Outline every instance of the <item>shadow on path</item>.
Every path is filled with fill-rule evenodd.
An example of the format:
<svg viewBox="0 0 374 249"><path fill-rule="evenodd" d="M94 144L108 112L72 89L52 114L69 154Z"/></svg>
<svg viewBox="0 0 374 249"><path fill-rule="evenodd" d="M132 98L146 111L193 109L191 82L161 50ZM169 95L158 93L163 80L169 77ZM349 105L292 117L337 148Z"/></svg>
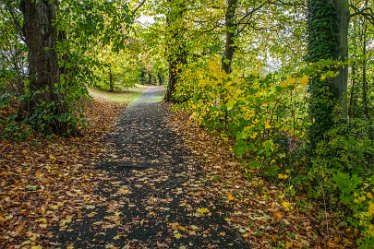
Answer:
<svg viewBox="0 0 374 249"><path fill-rule="evenodd" d="M108 136L109 141L114 144L107 156L97 168L107 171L109 175L108 179L103 179L101 186L97 191L98 197L94 205L88 205L82 217L76 217L69 225L57 227L54 232L57 240L52 243L54 247L89 248L242 248L249 248L239 234L225 222L225 214L230 211L218 203L215 197L206 190L207 185L201 168L192 153L184 147L182 138L171 130L167 124L169 116L168 108L160 102L164 91L162 87L149 87L139 99L134 102L125 110L115 131Z"/></svg>

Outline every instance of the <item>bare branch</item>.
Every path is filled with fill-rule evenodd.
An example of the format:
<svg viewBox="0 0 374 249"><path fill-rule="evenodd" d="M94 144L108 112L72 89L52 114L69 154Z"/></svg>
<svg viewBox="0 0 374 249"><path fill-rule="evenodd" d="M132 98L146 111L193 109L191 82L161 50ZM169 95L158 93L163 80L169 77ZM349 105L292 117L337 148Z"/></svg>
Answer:
<svg viewBox="0 0 374 249"><path fill-rule="evenodd" d="M142 0L136 8L132 11L131 12L133 16L134 16L139 9L146 3L146 0Z"/></svg>

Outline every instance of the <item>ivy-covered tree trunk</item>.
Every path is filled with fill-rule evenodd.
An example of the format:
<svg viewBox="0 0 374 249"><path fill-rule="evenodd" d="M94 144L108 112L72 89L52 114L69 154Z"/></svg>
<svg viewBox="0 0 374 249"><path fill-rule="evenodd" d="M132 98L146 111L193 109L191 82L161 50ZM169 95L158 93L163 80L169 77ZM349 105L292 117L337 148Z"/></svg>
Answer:
<svg viewBox="0 0 374 249"><path fill-rule="evenodd" d="M169 11L167 17L167 27L169 35L169 40L167 46L167 57L169 66L168 70L169 72L169 76L167 88L164 99L168 102L174 102L173 95L175 91L175 87L177 83L179 78L179 74L181 73L180 66L187 63L187 51L184 39L183 41L184 29L185 29L183 19L184 13L186 8L184 0L169 0L170 6Z"/></svg>
<svg viewBox="0 0 374 249"><path fill-rule="evenodd" d="M308 62L315 62L325 60L342 61L346 60L348 53L348 21L349 17L348 2L345 0L335 0L331 1L319 0L308 0ZM336 71L340 74L332 79L322 77L319 75L312 79L309 86L310 98L310 104L309 111L312 122L309 133L312 150L318 142L324 139L326 132L334 126L335 115L341 115L344 119L346 116L346 101L347 79L348 72L346 66L341 66ZM329 69L326 67L321 69L326 73Z"/></svg>
<svg viewBox="0 0 374 249"><path fill-rule="evenodd" d="M232 69L232 62L236 48L235 43L235 38L237 34L238 30L238 25L235 17L236 11L238 7L239 1L237 0L228 0L228 5L226 10L225 19L226 37L224 54L222 60L222 70L226 72L227 74L231 73Z"/></svg>
<svg viewBox="0 0 374 249"><path fill-rule="evenodd" d="M40 94L36 94L31 103L30 109L39 102L42 101L52 101L56 100L56 95L54 92L54 84L59 83L59 74L58 57L56 49L57 31L55 24L56 16L55 11L56 7L54 1L44 0L34 1L36 0L23 0L21 3L21 10L24 16L24 31L26 40L26 44L28 48L28 57L30 81L29 90L33 93L40 92Z"/></svg>

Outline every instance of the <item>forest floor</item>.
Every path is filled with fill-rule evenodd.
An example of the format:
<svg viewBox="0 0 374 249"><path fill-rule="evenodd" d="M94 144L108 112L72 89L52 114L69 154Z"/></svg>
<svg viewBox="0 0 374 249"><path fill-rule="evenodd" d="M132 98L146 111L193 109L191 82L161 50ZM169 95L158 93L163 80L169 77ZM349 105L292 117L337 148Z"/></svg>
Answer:
<svg viewBox="0 0 374 249"><path fill-rule="evenodd" d="M352 239L347 237L350 232L331 225L329 214L325 213L326 219L317 216L320 212L311 208L306 212L301 212L277 186L258 177L245 178L239 164L232 155L229 143L195 126L182 112L172 113L169 106L161 102L163 87L149 87L141 96L124 110L124 106L102 102L90 102L85 110L91 124L81 138L36 138L20 143L0 141L0 178L5 180L0 183L0 248L180 248L353 248Z"/></svg>

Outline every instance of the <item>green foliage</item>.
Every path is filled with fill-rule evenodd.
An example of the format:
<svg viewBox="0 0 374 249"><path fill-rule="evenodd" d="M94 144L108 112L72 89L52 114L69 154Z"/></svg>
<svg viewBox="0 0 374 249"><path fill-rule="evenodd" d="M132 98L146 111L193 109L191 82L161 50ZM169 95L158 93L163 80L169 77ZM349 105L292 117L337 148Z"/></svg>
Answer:
<svg viewBox="0 0 374 249"><path fill-rule="evenodd" d="M17 113L9 113L6 109L14 102L15 98L12 94L7 93L0 95L0 138L20 141L26 139L30 133L26 126L25 122L20 121L20 119Z"/></svg>
<svg viewBox="0 0 374 249"><path fill-rule="evenodd" d="M283 158L289 147L281 140L291 140L293 136L303 137L304 133L300 128L305 124L303 112L296 112L296 106L300 110L306 109L301 99L292 98L297 93L304 90L309 78L305 76L298 77L294 76L286 77L274 73L263 76L258 73L262 66L261 63L257 63L248 76L242 77L234 73L229 75L222 71L218 60L213 58L205 63L203 62L191 64L182 71L181 78L181 83L177 85L176 100L184 101L183 106L192 111L191 118L195 119L208 128L224 132L236 141L234 150L238 157L250 159L250 167L256 168L266 165L274 165L277 160Z"/></svg>
<svg viewBox="0 0 374 249"><path fill-rule="evenodd" d="M77 135L79 129L85 127L86 123L81 107L78 101L72 101L77 98L73 95L68 97L53 100L42 98L36 102L35 99L49 91L36 91L30 92L20 97L21 104L27 109L31 106L33 107L28 111L28 115L25 115L23 121L30 125L31 128L41 134L47 135L52 133L64 135L66 136ZM75 93L81 97L84 95Z"/></svg>
<svg viewBox="0 0 374 249"><path fill-rule="evenodd" d="M374 215L374 201L373 197L374 183L372 160L374 153L372 135L372 124L359 119L352 119L349 124L340 124L335 128L330 130L327 135L326 140L321 142L317 145L316 154L312 162L312 167L309 172L309 179L313 182L319 182L318 186L323 186L323 191L327 195L329 203L339 206L344 206L346 214L350 214L347 220L351 225L361 230L367 241L361 241L369 244L374 242L374 228L371 222ZM315 198L321 198L322 194L314 184L310 186Z"/></svg>

